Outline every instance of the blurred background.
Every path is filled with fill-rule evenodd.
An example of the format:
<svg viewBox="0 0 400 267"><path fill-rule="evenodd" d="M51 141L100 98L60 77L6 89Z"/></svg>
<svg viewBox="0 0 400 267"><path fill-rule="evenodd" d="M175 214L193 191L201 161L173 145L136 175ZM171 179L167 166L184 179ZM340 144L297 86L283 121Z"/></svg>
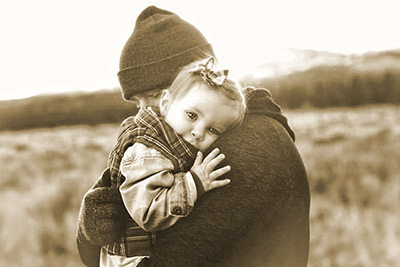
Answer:
<svg viewBox="0 0 400 267"><path fill-rule="evenodd" d="M395 0L281 1L172 1L85 0L57 1L44 0L34 1L0 2L0 29L2 40L0 44L0 160L3 171L0 180L0 240L3 245L0 255L0 266L81 266L75 244L76 222L82 197L99 176L106 165L107 157L115 140L119 123L135 111L134 104L122 101L117 77L119 58L123 46L133 30L136 18L146 6L154 5L174 12L197 27L211 43L219 59L242 84L268 88L281 106L297 136L296 143L305 163L309 177L311 193L311 238L309 266L400 266L400 217L397 206L400 200L400 36L397 32L400 18L397 14L400 6Z"/></svg>

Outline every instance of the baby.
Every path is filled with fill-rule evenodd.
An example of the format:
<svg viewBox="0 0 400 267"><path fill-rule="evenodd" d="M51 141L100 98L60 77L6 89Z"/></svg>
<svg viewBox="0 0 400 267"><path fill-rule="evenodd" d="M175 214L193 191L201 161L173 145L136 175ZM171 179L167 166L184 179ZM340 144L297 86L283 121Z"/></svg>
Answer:
<svg viewBox="0 0 400 267"><path fill-rule="evenodd" d="M135 266L144 258L150 257L139 248L143 237L137 231L155 232L171 227L182 217L189 215L197 198L205 192L228 184L230 179L218 180L216 179L230 171L230 165L215 169L225 157L216 148L203 159L203 154L217 139L222 134L242 120L246 110L245 99L239 85L227 77L227 70L216 70L215 59L212 57L189 64L181 70L169 88L151 96L138 96L140 107L138 114L125 120L121 127L119 138L132 140L124 145L117 143L110 156L124 153L118 168L120 179L114 183L119 187L124 204L130 216L137 225L129 225L125 232L132 237L125 239L137 245L127 246L124 256L114 251L115 244L103 247L101 255L100 266ZM158 103L159 106L145 105L149 103Z"/></svg>

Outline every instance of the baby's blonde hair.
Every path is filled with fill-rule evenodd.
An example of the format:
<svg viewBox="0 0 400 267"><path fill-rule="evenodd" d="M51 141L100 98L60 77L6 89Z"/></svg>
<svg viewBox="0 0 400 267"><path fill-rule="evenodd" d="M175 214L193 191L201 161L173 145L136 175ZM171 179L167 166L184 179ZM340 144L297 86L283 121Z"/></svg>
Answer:
<svg viewBox="0 0 400 267"><path fill-rule="evenodd" d="M170 93L172 100L179 99L185 95L193 87L198 84L206 84L210 90L221 93L227 98L232 101L232 105L237 105L238 109L238 118L235 124L241 123L245 115L246 111L246 102L242 87L237 82L232 79L228 78L225 79L222 84L210 84L203 78L201 74L194 71L193 70L203 63L204 63L204 59L202 59L189 64L184 67L180 71L172 84L168 89Z"/></svg>

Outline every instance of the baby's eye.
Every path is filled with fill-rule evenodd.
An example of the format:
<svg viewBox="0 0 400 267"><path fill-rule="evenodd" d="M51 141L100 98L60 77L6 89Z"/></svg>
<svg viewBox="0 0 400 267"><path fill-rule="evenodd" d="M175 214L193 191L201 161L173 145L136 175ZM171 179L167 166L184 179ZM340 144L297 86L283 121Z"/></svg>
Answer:
<svg viewBox="0 0 400 267"><path fill-rule="evenodd" d="M209 132L210 132L215 135L219 135L222 133L220 131L214 128L209 128Z"/></svg>
<svg viewBox="0 0 400 267"><path fill-rule="evenodd" d="M186 112L187 116L191 119L193 119L193 120L197 118L197 114L196 114L192 112Z"/></svg>

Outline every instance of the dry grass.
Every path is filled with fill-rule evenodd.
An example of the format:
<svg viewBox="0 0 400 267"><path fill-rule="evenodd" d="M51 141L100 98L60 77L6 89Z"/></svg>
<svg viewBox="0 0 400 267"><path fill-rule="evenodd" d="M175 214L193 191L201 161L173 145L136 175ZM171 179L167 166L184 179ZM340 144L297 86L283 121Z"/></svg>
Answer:
<svg viewBox="0 0 400 267"><path fill-rule="evenodd" d="M311 212L311 242L309 266L400 266L400 217L397 206L400 201L400 107L387 106L350 109L304 110L287 112L290 122L297 134L297 144L304 159L309 176L312 195ZM81 266L75 247L76 221L82 196L101 173L116 135L117 125L63 127L13 132L0 132L0 161L4 167L0 181L0 240L3 245L0 255L0 266Z"/></svg>
<svg viewBox="0 0 400 267"><path fill-rule="evenodd" d="M366 107L355 109L345 109L313 110L288 113L291 123L297 134L297 143L305 162L309 176L312 195L311 210L311 248L309 266L400 266L400 216L397 205L400 201L400 107Z"/></svg>
<svg viewBox="0 0 400 267"><path fill-rule="evenodd" d="M0 201L1 205L0 222L0 238L4 247L0 251L0 266L82 266L78 258L74 239L80 202L85 192L94 182L101 172L106 163L107 157L115 138L117 125L103 125L95 127L61 127L53 129L44 129L15 132L0 132L0 160L4 169L0 183Z"/></svg>

